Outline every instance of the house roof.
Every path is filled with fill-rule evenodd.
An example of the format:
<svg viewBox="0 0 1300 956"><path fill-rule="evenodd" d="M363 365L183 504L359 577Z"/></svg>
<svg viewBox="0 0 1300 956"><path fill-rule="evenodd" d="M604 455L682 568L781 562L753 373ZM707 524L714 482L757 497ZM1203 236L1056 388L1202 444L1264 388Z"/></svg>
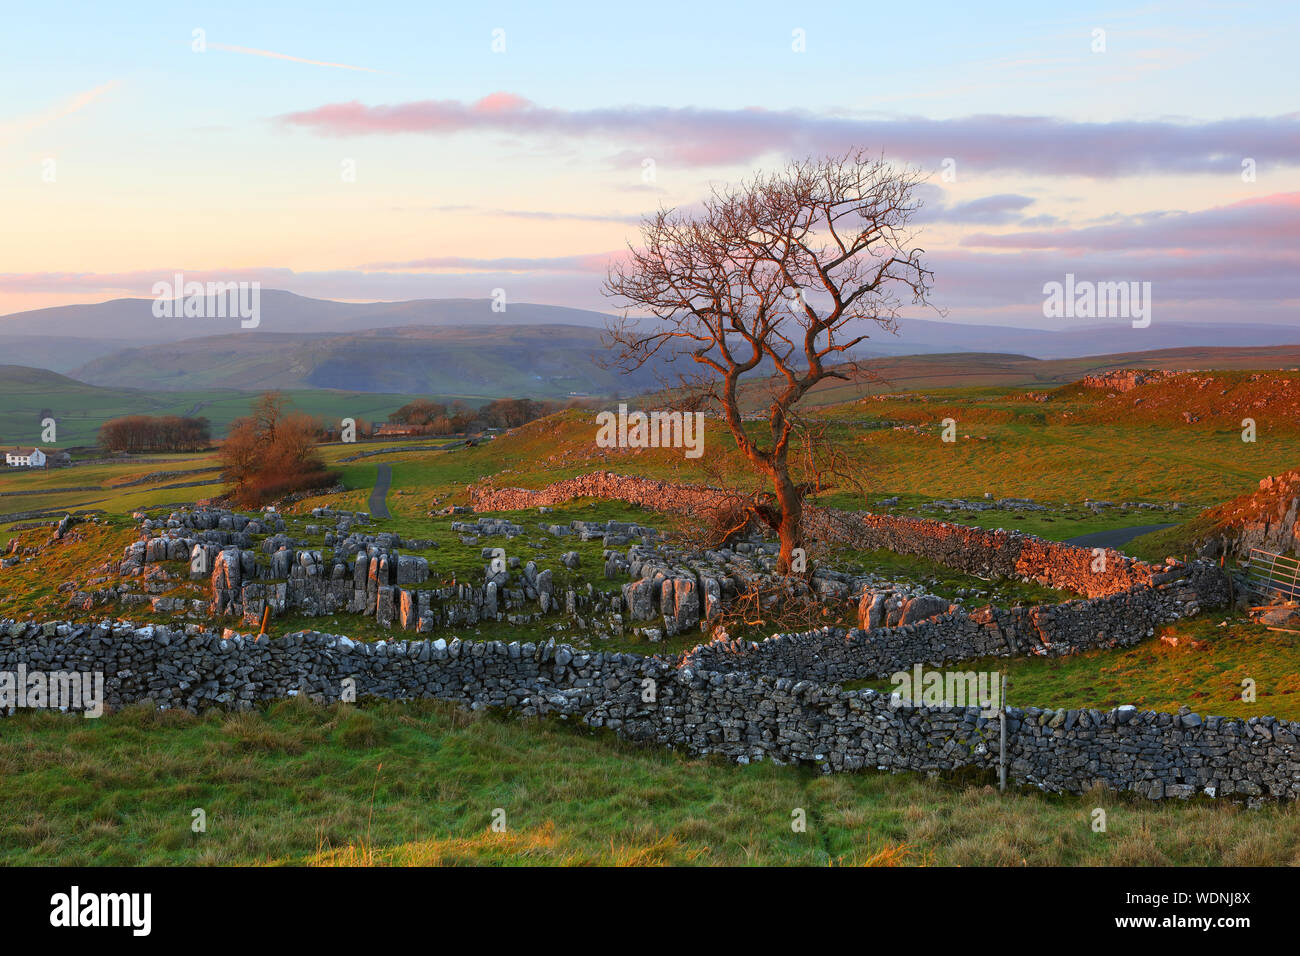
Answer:
<svg viewBox="0 0 1300 956"><path fill-rule="evenodd" d="M6 452L6 455L20 457L29 457L39 449L32 447L28 447L24 448L20 447L16 447Z"/></svg>

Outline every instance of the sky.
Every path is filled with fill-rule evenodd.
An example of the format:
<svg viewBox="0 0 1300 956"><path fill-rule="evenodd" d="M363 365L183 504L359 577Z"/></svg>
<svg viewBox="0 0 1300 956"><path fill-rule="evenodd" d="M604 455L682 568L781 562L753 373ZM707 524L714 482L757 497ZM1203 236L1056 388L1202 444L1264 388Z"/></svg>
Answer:
<svg viewBox="0 0 1300 956"><path fill-rule="evenodd" d="M691 208L711 189L801 157L863 147L925 173L919 242L935 275L934 303L952 320L1060 329L1073 320L1044 317L1044 283L1064 280L1151 282L1154 320L1297 323L1300 303L1300 3L1104 3L691 3L374 4L135 3L9 3L0 40L0 313L142 295L177 272L198 280L251 281L309 296L360 301L507 294L509 299L617 311L600 290L609 262L639 238L639 218L660 206Z"/></svg>

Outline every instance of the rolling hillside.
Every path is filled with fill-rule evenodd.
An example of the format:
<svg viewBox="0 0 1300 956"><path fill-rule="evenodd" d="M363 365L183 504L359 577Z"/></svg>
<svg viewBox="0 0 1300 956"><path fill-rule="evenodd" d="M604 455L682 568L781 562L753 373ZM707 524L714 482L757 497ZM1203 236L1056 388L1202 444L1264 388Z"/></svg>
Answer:
<svg viewBox="0 0 1300 956"><path fill-rule="evenodd" d="M943 388L1058 388L1090 375L1128 368L1162 369L1233 370L1293 369L1300 366L1300 345L1266 347L1234 348L1194 347L1045 360L1019 354L951 353L875 358L861 363L869 373L846 381L828 379L813 388L805 400L810 405L826 405L851 401L875 394ZM769 387L766 383L753 382L741 391L751 409L760 407Z"/></svg>
<svg viewBox="0 0 1300 956"><path fill-rule="evenodd" d="M214 437L221 437L231 420L247 414L256 391L216 390L155 391L90 385L47 370L8 365L0 366L0 446L42 444L40 423L43 411L50 411L57 422L57 447L94 445L99 426L108 419L129 414L172 415L203 415L211 420ZM362 393L332 390L306 389L287 392L294 408L318 416L336 419L346 416L379 421L416 396L407 394ZM437 396L449 399L461 396Z"/></svg>
<svg viewBox="0 0 1300 956"><path fill-rule="evenodd" d="M40 411L50 409L59 423L59 445L90 444L103 420L128 413L207 415L219 437L231 420L247 413L250 399L266 388L283 387L297 407L314 415L380 420L414 397L480 402L500 396L565 397L571 391L628 397L654 390L660 380L648 371L630 379L595 363L603 353L593 329L534 326L480 331L453 328L384 330L341 337L285 336L255 340L240 335L122 352L119 361L87 365L88 382L42 369L0 365L0 443L29 444L39 441ZM967 353L880 358L868 363L879 378L823 382L805 400L810 407L857 401L871 395L950 388L1055 390L1087 375L1128 368L1246 370L1300 368L1299 347L1220 349L1189 348L1073 359L1041 360L1022 355ZM1231 372L1220 384L1196 388L1194 404L1175 384L1142 386L1142 391L1110 398L1103 392L1088 396L1086 411L1058 401L1037 408L1044 414L1069 406L1077 421L1138 414L1132 399L1150 395L1141 417L1180 422L1184 410L1205 418L1238 419L1254 410L1262 425L1278 416L1260 414L1255 403L1270 397L1290 400L1290 391ZM767 383L756 380L744 389L746 404L755 411L766 395ZM570 370L580 370L582 377L565 377Z"/></svg>
<svg viewBox="0 0 1300 956"><path fill-rule="evenodd" d="M599 330L569 325L497 325L481 327L403 327L334 334L234 334L124 350L93 361L74 372L75 377L94 384L168 390L207 388L267 389L324 388L361 391L451 394L479 397L525 396L535 398L564 398L573 394L594 395L630 394L653 387L660 381L650 369L628 376L598 363L608 357Z"/></svg>
<svg viewBox="0 0 1300 956"><path fill-rule="evenodd" d="M309 298L281 290L262 289L259 322L256 328L242 329L237 318L154 318L151 298L127 298L92 304L55 307L0 316L0 349L12 363L70 371L92 360L131 348L236 335L274 347L276 335L336 336L412 327L442 330L456 328L482 334L493 328L533 326L605 328L612 316L590 310L522 302L508 302L505 312L493 312L491 299L426 299L396 302L346 302ZM1253 347L1300 343L1300 328L1238 321L1211 323L1162 322L1140 330L1115 321L1105 325L1066 324L1058 328L1028 328L969 324L907 316L895 336L871 327L861 353L876 356L903 356L932 353L969 352L1018 353L1042 359L1084 356L1102 350L1115 352L1183 347Z"/></svg>
<svg viewBox="0 0 1300 956"><path fill-rule="evenodd" d="M514 324L569 324L603 328L608 316L587 310L527 303L508 303L506 313L493 312L490 299L430 299L395 302L354 303L304 297L283 290L263 289L260 294L260 321L256 329L246 330L259 333L356 332L372 328L413 325L468 326L497 324L507 319ZM241 330L238 318L178 318L161 320L153 316L153 298L123 298L102 303L54 307L0 316L0 336L33 335L77 336L133 342L175 341Z"/></svg>

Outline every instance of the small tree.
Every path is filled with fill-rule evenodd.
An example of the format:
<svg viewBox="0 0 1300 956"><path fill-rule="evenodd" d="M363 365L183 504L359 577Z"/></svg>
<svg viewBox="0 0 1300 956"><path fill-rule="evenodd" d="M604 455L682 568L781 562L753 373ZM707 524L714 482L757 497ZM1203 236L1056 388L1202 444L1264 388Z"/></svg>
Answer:
<svg viewBox="0 0 1300 956"><path fill-rule="evenodd" d="M754 509L780 536L779 571L790 573L794 549L802 545L803 500L809 489L792 480L788 453L799 424L795 406L814 385L828 378L849 379L858 371L849 353L869 337L864 330L872 326L895 332L903 299L927 305L933 273L922 265L920 249L911 247L910 219L921 206L913 194L921 175L856 151L837 157L802 161L735 187L715 188L696 214L664 209L642 221L642 248L629 247L628 260L611 268L604 291L652 318L625 316L609 329L622 368L637 369L664 351L669 362L684 353L701 367L697 376L682 379L690 400L713 399L745 459L771 481L777 507ZM767 436L756 436L745 430L740 391L743 375L776 376L766 411Z"/></svg>
<svg viewBox="0 0 1300 956"><path fill-rule="evenodd" d="M305 414L286 414L287 401L278 391L261 395L251 405L251 416L234 420L219 450L223 479L232 485L231 494L241 504L256 505L292 492L325 487L338 477L327 470L316 446L318 430L315 422Z"/></svg>

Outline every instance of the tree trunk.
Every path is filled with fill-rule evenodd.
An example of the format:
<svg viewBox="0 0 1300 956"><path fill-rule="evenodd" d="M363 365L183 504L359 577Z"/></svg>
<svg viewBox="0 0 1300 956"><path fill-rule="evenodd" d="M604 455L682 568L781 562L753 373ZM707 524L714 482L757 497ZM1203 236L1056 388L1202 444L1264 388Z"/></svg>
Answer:
<svg viewBox="0 0 1300 956"><path fill-rule="evenodd" d="M803 503L799 492L790 478L787 469L777 466L773 475L777 499L781 510L778 532L780 540L780 550L777 568L779 574L806 573L807 566L805 557L800 568L795 570L794 551L803 546L802 533L802 515Z"/></svg>

